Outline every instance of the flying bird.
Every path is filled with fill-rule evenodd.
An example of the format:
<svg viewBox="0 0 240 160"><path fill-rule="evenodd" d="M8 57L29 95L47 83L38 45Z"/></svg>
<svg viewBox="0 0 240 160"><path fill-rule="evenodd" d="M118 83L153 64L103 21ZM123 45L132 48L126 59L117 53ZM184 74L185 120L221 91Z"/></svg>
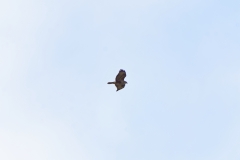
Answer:
<svg viewBox="0 0 240 160"><path fill-rule="evenodd" d="M116 91L123 89L127 83L128 82L124 81L125 76L126 78L126 74L125 70L121 69L120 70L117 76L116 77L115 82L108 82L108 84L115 84L115 85L117 89Z"/></svg>

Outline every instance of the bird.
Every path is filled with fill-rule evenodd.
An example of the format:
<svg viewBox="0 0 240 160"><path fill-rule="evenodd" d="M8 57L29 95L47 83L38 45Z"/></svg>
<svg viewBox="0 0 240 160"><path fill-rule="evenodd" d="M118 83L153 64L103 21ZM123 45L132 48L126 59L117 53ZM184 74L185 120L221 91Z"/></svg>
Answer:
<svg viewBox="0 0 240 160"><path fill-rule="evenodd" d="M120 70L118 74L115 79L115 82L108 82L108 84L115 84L115 85L117 89L116 91L123 89L127 83L128 82L124 81L125 76L126 78L126 74L125 70L121 69Z"/></svg>

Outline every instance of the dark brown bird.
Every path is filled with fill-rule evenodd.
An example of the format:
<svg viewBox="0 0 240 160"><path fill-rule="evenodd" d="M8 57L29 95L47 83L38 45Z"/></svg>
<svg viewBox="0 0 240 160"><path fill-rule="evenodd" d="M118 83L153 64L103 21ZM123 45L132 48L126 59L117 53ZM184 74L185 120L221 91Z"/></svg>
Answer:
<svg viewBox="0 0 240 160"><path fill-rule="evenodd" d="M126 78L126 74L125 70L121 69L120 70L117 76L116 77L115 82L108 82L108 84L115 84L115 85L117 89L116 91L123 89L127 83L128 82L124 81L125 76Z"/></svg>

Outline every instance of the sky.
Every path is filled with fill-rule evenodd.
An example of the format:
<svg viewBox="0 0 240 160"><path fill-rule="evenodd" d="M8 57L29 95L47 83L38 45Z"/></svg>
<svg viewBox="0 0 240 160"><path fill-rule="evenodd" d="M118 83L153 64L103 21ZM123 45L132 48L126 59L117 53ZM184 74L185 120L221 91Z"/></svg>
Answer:
<svg viewBox="0 0 240 160"><path fill-rule="evenodd" d="M240 155L240 44L240 0L230 0L118 0L67 0L0 0L0 160L129 160L194 160L240 160ZM126 70L127 75L125 79L128 83L125 88L117 92L115 86L106 84L114 79L120 69Z"/></svg>

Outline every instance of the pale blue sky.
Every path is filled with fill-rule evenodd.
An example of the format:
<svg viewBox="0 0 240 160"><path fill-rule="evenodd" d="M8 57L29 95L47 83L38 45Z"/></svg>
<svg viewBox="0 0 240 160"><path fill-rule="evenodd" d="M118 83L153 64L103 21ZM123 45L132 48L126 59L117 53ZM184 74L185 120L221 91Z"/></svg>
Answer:
<svg viewBox="0 0 240 160"><path fill-rule="evenodd" d="M20 0L1 0L0 5L0 160L7 160L240 160L240 154L240 4L240 0L147 0L132 0L110 1L84 0L80 1L68 0L44 0L38 1ZM128 83L124 89L118 92L113 85L107 85L107 82L114 80L119 69L125 69L127 73L126 79Z"/></svg>

